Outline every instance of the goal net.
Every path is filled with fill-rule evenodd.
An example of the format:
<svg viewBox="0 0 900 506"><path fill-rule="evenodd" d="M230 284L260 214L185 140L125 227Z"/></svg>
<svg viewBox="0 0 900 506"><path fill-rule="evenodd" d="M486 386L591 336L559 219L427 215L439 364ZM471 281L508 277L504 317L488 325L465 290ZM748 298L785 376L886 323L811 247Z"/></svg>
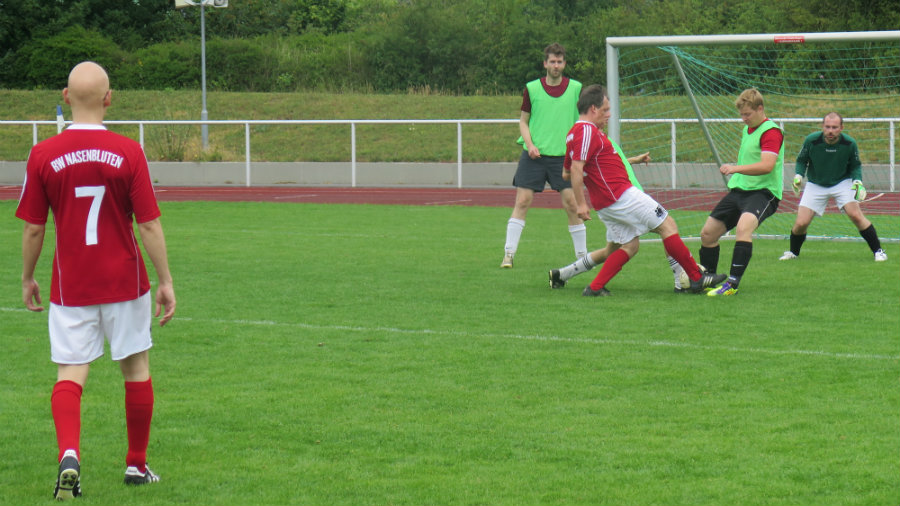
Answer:
<svg viewBox="0 0 900 506"><path fill-rule="evenodd" d="M767 116L784 129L784 197L776 214L763 223L756 236L784 238L790 233L799 200L791 191L796 157L806 136L821 129L822 117L834 110L844 116L844 133L858 141L868 199L861 204L864 213L874 224L883 241L900 242L900 196L895 165L900 125L900 31L816 34L643 37L607 38L608 85L612 110L609 133L629 156L650 151L652 164L635 166L635 172L645 190L675 214L683 237L697 236L710 210L726 191L726 180L717 170L721 163L735 163L743 125L733 102L744 89L755 87L763 94ZM859 232L831 201L824 217L818 217L809 228L809 238L861 240Z"/></svg>

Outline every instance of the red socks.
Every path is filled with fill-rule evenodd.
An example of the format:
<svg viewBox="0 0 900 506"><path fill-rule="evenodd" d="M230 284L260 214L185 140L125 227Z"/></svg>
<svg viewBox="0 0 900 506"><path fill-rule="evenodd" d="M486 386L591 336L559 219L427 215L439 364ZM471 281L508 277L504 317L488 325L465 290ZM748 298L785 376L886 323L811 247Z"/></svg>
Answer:
<svg viewBox="0 0 900 506"><path fill-rule="evenodd" d="M690 252L678 234L674 234L662 240L666 253L675 259L686 271L690 279L696 281L702 276L701 272L697 264L694 260ZM619 249L609 255L604 263L602 268L590 285L591 289L596 291L604 287L622 268L630 259L627 253L623 249Z"/></svg>
<svg viewBox="0 0 900 506"><path fill-rule="evenodd" d="M80 414L81 400L83 390L82 386L72 381L65 380L57 382L54 386L51 398L51 409L56 430L59 453L57 460L61 460L64 452L69 449L74 449L80 458L80 438L81 418Z"/></svg>
<svg viewBox="0 0 900 506"><path fill-rule="evenodd" d="M146 458L154 400L152 380L142 382L125 382L125 398L126 422L128 437L128 452L126 458L126 466L136 466L142 472L146 472ZM64 452L69 449L74 449L80 458L81 400L83 387L74 382L66 380L55 383L51 399L51 407L56 430L59 453L57 460L61 460Z"/></svg>
<svg viewBox="0 0 900 506"><path fill-rule="evenodd" d="M125 382L125 399L126 421L128 440L128 452L126 458L126 466L136 466L141 472L146 472L146 454L149 441L150 426L152 417L154 400L152 379L142 382Z"/></svg>
<svg viewBox="0 0 900 506"><path fill-rule="evenodd" d="M590 285L592 290L599 290L605 286L622 268L630 259L627 253L623 249L618 249L610 254L604 263L600 271Z"/></svg>
<svg viewBox="0 0 900 506"><path fill-rule="evenodd" d="M682 267L686 272L690 280L695 281L701 278L702 274L696 262L693 258L690 252L684 243L679 234L676 233L662 240L665 251L667 254L675 259Z"/></svg>

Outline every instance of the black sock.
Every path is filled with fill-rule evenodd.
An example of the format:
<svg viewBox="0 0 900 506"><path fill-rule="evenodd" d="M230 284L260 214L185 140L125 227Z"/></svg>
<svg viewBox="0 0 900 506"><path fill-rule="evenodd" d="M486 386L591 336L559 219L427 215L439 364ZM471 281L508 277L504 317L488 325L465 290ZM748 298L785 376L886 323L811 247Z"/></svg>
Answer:
<svg viewBox="0 0 900 506"><path fill-rule="evenodd" d="M865 239L869 247L873 253L881 249L880 241L874 227L874 223L864 230L860 231L860 235Z"/></svg>
<svg viewBox="0 0 900 506"><path fill-rule="evenodd" d="M794 255L799 256L801 248L806 239L807 235L805 234L794 234L793 231L790 235L790 250Z"/></svg>
<svg viewBox="0 0 900 506"><path fill-rule="evenodd" d="M743 275L752 256L752 242L746 241L737 241L735 244L729 280L735 280L734 287L738 283Z"/></svg>
<svg viewBox="0 0 900 506"><path fill-rule="evenodd" d="M718 245L712 248L701 246L699 253L700 263L709 273L716 273L719 259L720 250L720 246Z"/></svg>

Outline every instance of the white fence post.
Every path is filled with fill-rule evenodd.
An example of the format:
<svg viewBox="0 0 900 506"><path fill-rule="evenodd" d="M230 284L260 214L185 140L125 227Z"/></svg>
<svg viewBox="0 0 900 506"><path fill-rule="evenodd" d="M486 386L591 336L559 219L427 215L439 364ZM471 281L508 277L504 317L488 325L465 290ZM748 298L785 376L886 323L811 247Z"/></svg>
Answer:
<svg viewBox="0 0 900 506"><path fill-rule="evenodd" d="M671 167L671 182L673 190L677 188L676 183L677 174L676 163L677 142L676 141L676 122L672 120L671 125L671 145L670 149Z"/></svg>
<svg viewBox="0 0 900 506"><path fill-rule="evenodd" d="M245 125L245 176L246 186L249 187L251 186L251 162L250 139L250 124L248 121Z"/></svg>
<svg viewBox="0 0 900 506"><path fill-rule="evenodd" d="M356 187L357 164L356 151L356 126L355 122L350 122L351 130L351 187Z"/></svg>
<svg viewBox="0 0 900 506"><path fill-rule="evenodd" d="M890 145L889 154L889 177L890 191L895 192L895 159L896 155L895 144L895 121L891 120L889 123L889 147Z"/></svg>
<svg viewBox="0 0 900 506"><path fill-rule="evenodd" d="M458 182L457 187L462 189L462 122L457 122L457 180Z"/></svg>

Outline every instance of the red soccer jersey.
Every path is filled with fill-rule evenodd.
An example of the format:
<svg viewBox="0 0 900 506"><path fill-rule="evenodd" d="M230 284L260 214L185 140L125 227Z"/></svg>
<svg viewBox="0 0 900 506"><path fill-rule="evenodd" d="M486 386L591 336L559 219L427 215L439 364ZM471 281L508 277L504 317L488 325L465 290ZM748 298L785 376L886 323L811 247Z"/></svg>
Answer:
<svg viewBox="0 0 900 506"><path fill-rule="evenodd" d="M572 161L584 161L584 182L589 194L592 206L597 210L607 207L617 201L620 196L632 185L629 179L627 171L619 154L605 134L592 123L587 121L579 120L570 130L566 140L566 157L563 165L570 169Z"/></svg>
<svg viewBox="0 0 900 506"><path fill-rule="evenodd" d="M72 125L62 133L35 145L28 158L25 181L16 213L17 217L33 224L46 224L49 209L53 211L56 228L56 243L51 283L51 303L68 306L82 306L133 300L150 290L147 273L133 229L133 218L142 223L158 218L160 214L150 179L147 162L141 146L131 139L108 131L103 126L85 125Z"/></svg>
<svg viewBox="0 0 900 506"><path fill-rule="evenodd" d="M772 128L763 133L760 138L760 146L762 152L770 152L777 155L780 151L783 140L783 134L780 129ZM752 134L757 128L748 128L748 134ZM764 121L768 121L767 117Z"/></svg>

